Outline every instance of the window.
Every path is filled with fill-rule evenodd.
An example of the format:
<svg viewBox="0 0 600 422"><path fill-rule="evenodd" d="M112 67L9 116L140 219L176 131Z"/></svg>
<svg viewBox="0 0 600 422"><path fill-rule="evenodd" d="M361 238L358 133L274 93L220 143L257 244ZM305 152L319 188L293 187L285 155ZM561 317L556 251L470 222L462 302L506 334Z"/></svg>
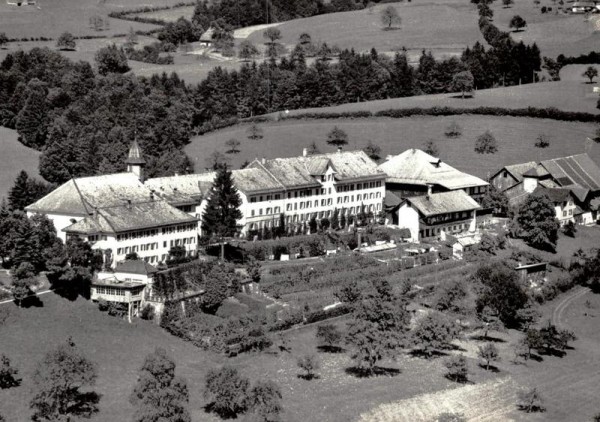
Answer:
<svg viewBox="0 0 600 422"><path fill-rule="evenodd" d="M266 214L268 215L272 214L272 208L268 207L270 208L266 208Z"/></svg>
<svg viewBox="0 0 600 422"><path fill-rule="evenodd" d="M291 211L292 209L292 204L287 204L286 209L287 211Z"/></svg>
<svg viewBox="0 0 600 422"><path fill-rule="evenodd" d="M321 201L321 206L325 206L326 205L326 201L327 200L323 199Z"/></svg>
<svg viewBox="0 0 600 422"><path fill-rule="evenodd" d="M255 210L251 210L251 217L255 216Z"/></svg>
<svg viewBox="0 0 600 422"><path fill-rule="evenodd" d="M358 194L357 197L357 201L360 201L362 199L362 195L360 194Z"/></svg>
<svg viewBox="0 0 600 422"><path fill-rule="evenodd" d="M332 198L328 198L330 199L327 199L327 205L332 205Z"/></svg>
<svg viewBox="0 0 600 422"><path fill-rule="evenodd" d="M256 203L256 197L251 197L250 199L250 203Z"/></svg>
<svg viewBox="0 0 600 422"><path fill-rule="evenodd" d="M261 209L263 208L259 209L259 215L263 215L263 209Z"/></svg>
<svg viewBox="0 0 600 422"><path fill-rule="evenodd" d="M566 217L567 215L567 211L565 211L567 210L563 211L563 217Z"/></svg>

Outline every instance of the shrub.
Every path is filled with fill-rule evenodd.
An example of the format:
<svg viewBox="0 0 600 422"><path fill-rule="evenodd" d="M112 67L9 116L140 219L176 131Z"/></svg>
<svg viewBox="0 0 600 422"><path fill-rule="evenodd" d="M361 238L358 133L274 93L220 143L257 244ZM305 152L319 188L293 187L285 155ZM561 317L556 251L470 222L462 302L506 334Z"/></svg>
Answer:
<svg viewBox="0 0 600 422"><path fill-rule="evenodd" d="M316 337L320 345L324 345L326 349L331 351L335 350L339 350L339 345L342 340L342 332L335 325L331 324L327 324L325 325L321 325L317 327Z"/></svg>
<svg viewBox="0 0 600 422"><path fill-rule="evenodd" d="M451 380L462 383L466 382L468 378L468 370L466 358L462 354L457 356L455 355L448 358L444 363L447 370L446 376Z"/></svg>
<svg viewBox="0 0 600 422"><path fill-rule="evenodd" d="M211 369L207 374L205 380L205 388L204 395L206 399L211 401L210 405L210 409L219 415L224 418L228 417L233 418L240 414L245 412L248 407L249 391L250 381L245 377L241 376L236 368L226 366L220 369Z"/></svg>
<svg viewBox="0 0 600 422"><path fill-rule="evenodd" d="M18 377L18 369L14 368L11 364L10 359L4 355L0 355L0 389L6 389L20 385L20 380Z"/></svg>
<svg viewBox="0 0 600 422"><path fill-rule="evenodd" d="M122 318L126 315L128 311L128 307L127 304L114 302L109 302L108 305L108 314L112 316L116 316L117 317Z"/></svg>
<svg viewBox="0 0 600 422"><path fill-rule="evenodd" d="M550 146L550 143L547 136L543 134L539 134L537 138L536 137L535 147L540 148L546 148Z"/></svg>
<svg viewBox="0 0 600 422"><path fill-rule="evenodd" d="M140 318L144 319L145 320L153 320L155 316L155 310L153 306L149 304L146 304L140 311Z"/></svg>
<svg viewBox="0 0 600 422"><path fill-rule="evenodd" d="M98 302L98 309L103 312L108 311L109 307L109 302L103 299L100 299Z"/></svg>
<svg viewBox="0 0 600 422"><path fill-rule="evenodd" d="M446 127L445 132L445 136L450 138L454 138L458 137L462 135L462 129L460 125L454 121L450 124L450 125Z"/></svg>

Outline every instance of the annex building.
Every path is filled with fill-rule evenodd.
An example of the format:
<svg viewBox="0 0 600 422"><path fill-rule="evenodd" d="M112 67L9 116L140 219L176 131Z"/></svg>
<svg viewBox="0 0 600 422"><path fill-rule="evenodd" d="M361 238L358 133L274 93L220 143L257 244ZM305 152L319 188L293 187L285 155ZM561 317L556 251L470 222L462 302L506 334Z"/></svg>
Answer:
<svg viewBox="0 0 600 422"><path fill-rule="evenodd" d="M500 191L505 193L511 206L518 206L530 195L547 195L554 205L557 219L563 225L570 221L580 224L594 224L598 219L598 212L600 205L600 167L590 158L588 153L566 156L537 162L528 162L505 166L491 177L491 183Z"/></svg>

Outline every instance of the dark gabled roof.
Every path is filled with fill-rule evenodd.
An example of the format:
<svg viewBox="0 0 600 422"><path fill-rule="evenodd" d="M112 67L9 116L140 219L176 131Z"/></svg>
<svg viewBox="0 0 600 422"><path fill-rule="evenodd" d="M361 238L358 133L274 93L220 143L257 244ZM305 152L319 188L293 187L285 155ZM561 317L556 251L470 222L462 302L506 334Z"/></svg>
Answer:
<svg viewBox="0 0 600 422"><path fill-rule="evenodd" d="M157 268L143 260L138 259L136 260L127 260L120 262L116 265L115 272L133 274L150 275L155 273L158 271Z"/></svg>
<svg viewBox="0 0 600 422"><path fill-rule="evenodd" d="M128 199L133 202L146 201L150 198L150 190L143 185L134 173L117 173L115 174L78 178L65 183L50 193L34 203L26 207L26 211L55 214L78 215L87 215L92 213L94 208L108 207L126 204Z"/></svg>
<svg viewBox="0 0 600 422"><path fill-rule="evenodd" d="M547 177L549 173L541 166L539 165L532 168L531 168L524 173L523 172L523 177L528 176L526 177L538 178Z"/></svg>
<svg viewBox="0 0 600 422"><path fill-rule="evenodd" d="M393 208L397 206L402 203L402 199L394 193L392 191L386 190L385 194L384 203L386 209Z"/></svg>
<svg viewBox="0 0 600 422"><path fill-rule="evenodd" d="M140 203L133 203L129 205L101 208L97 210L94 214L83 219L63 229L63 232L83 234L112 233L112 234L130 231L167 226L172 225L199 222L198 218L192 216L170 205L166 202L157 200Z"/></svg>
<svg viewBox="0 0 600 422"><path fill-rule="evenodd" d="M520 183L523 179L523 174L531 169L536 167L537 163L531 160L530 162L514 164L505 166L494 174L492 178L496 177L500 172L506 171L510 174Z"/></svg>
<svg viewBox="0 0 600 422"><path fill-rule="evenodd" d="M462 190L453 191L406 198L403 202L408 202L422 214L426 217L454 212L470 211L482 208L478 203Z"/></svg>
<svg viewBox="0 0 600 422"><path fill-rule="evenodd" d="M463 189L467 187L482 186L488 186L487 182L475 176L462 172L443 162L438 158L432 156L418 149L409 149L398 155L391 157L390 159L379 165L379 169L387 174L387 181L391 183L409 184L425 186L429 184L437 184L449 190Z"/></svg>
<svg viewBox="0 0 600 422"><path fill-rule="evenodd" d="M567 187L574 184L594 192L600 191L600 169L596 163L591 159L587 153L556 158L555 159L545 160L540 163L562 187Z"/></svg>
<svg viewBox="0 0 600 422"><path fill-rule="evenodd" d="M533 192L532 195L542 195L544 194L549 197L550 201L554 204L560 204L566 202L570 199L571 195L571 191L569 189L557 188L550 189L541 187L537 187Z"/></svg>

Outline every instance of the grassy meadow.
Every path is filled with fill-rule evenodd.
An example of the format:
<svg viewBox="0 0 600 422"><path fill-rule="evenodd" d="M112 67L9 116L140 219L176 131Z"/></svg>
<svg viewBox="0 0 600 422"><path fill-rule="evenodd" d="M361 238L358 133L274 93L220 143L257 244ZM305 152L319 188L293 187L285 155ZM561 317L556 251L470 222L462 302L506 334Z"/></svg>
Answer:
<svg viewBox="0 0 600 422"><path fill-rule="evenodd" d="M38 168L38 162L39 152L24 146L17 140L18 136L16 131L2 127L0 127L0 199L7 196L9 190L13 185L15 179L21 170L25 170L31 176L39 177Z"/></svg>
<svg viewBox="0 0 600 422"><path fill-rule="evenodd" d="M241 142L240 153L228 155L234 168L238 168L246 160L263 157L270 158L300 155L303 148L308 146L314 141L322 152L333 151L333 147L326 144L327 133L336 125L348 133L350 142L344 149L349 150L364 148L370 140L381 147L383 157L389 154L398 154L409 148L422 148L425 142L432 140L437 144L442 159L459 169L483 177L508 164L568 155L584 152L584 140L593 134L595 128L593 124L513 117L496 117L463 115L444 117L415 117L400 119L381 118L353 119L289 120L260 125L264 132L264 139L252 140L247 138L247 125L239 125L194 138L185 150L195 164L195 170L200 171L206 167L205 158L216 150L223 152L227 149L225 143L233 137ZM496 154L481 155L473 152L475 138L489 129L498 140L499 150ZM444 130L453 120L463 127L463 134L460 138L450 139L444 136ZM535 139L542 133L550 139L550 147L544 149L534 148ZM595 144L590 151L592 158L600 164L600 145Z"/></svg>
<svg viewBox="0 0 600 422"><path fill-rule="evenodd" d="M51 37L56 39L63 32L67 31L76 36L92 35L97 36L101 35L110 36L117 34L126 34L131 26L136 30L151 30L158 26L109 18L109 28L97 31L89 26L89 18L96 15L106 19L110 11L116 11L144 6L161 6L177 4L178 0L158 0L153 3L141 0L38 0L36 6L20 6L10 5L5 2L0 2L0 25L1 31L6 33L9 38Z"/></svg>

